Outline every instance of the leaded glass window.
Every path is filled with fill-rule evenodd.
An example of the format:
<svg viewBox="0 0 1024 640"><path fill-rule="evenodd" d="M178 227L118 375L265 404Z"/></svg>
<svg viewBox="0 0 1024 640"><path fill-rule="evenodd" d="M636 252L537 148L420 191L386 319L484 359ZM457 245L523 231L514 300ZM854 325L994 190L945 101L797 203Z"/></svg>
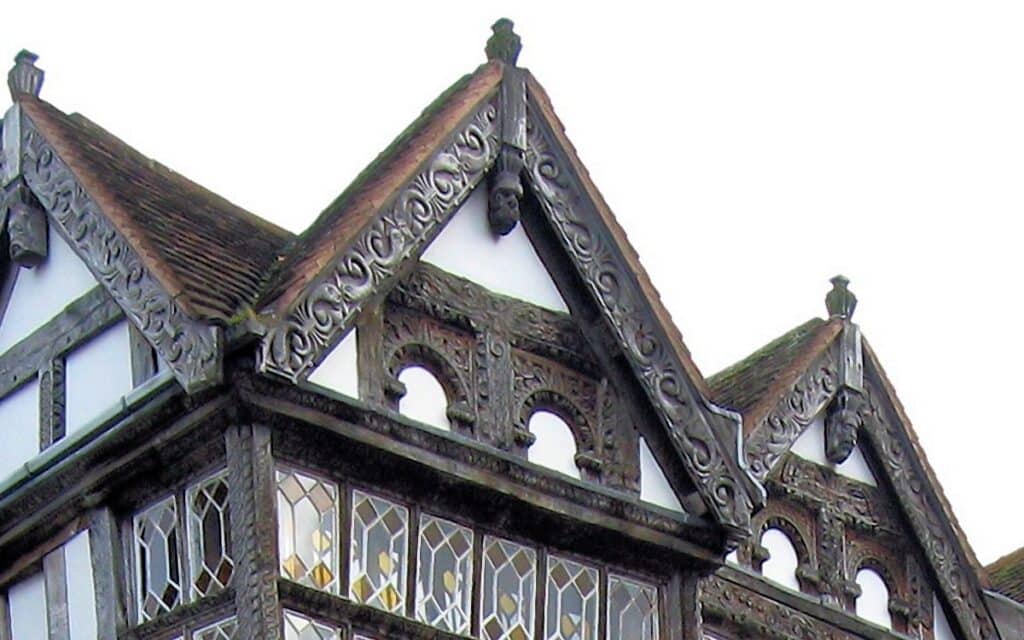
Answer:
<svg viewBox="0 0 1024 640"><path fill-rule="evenodd" d="M532 549L498 538L486 536L483 545L480 624L480 634L486 640L532 640L535 616L534 605L536 584L536 554Z"/></svg>
<svg viewBox="0 0 1024 640"><path fill-rule="evenodd" d="M598 571L585 565L552 555L548 557L545 627L545 640L597 640L597 629L599 601L598 587L599 581Z"/></svg>
<svg viewBox="0 0 1024 640"><path fill-rule="evenodd" d="M193 640L235 640L235 636L237 628L237 619L233 617L212 624L195 631L192 636Z"/></svg>
<svg viewBox="0 0 1024 640"><path fill-rule="evenodd" d="M658 603L656 587L619 576L611 575L608 582L608 640L618 640L625 638L640 640L658 640Z"/></svg>
<svg viewBox="0 0 1024 640"><path fill-rule="evenodd" d="M135 557L137 572L137 600L140 623L146 621L181 604L182 598L182 582L178 551L178 513L174 498L170 497L152 506L135 516L133 526Z"/></svg>
<svg viewBox="0 0 1024 640"><path fill-rule="evenodd" d="M354 490L352 508L351 578L350 583L351 596L355 601L394 613L402 613L404 608L406 585L408 512L406 508L381 498Z"/></svg>
<svg viewBox="0 0 1024 640"><path fill-rule="evenodd" d="M230 556L231 549L227 475L225 471L189 488L186 494L186 504L188 515L189 557L192 595L196 598L220 591L228 584L233 571L233 562Z"/></svg>
<svg viewBox="0 0 1024 640"><path fill-rule="evenodd" d="M303 615L290 611L284 611L284 640L340 640L340 636L337 630L317 622Z"/></svg>
<svg viewBox="0 0 1024 640"><path fill-rule="evenodd" d="M278 469L276 475L277 485L278 546L281 575L302 584L333 593L338 592L338 545L337 534L338 528L337 487L329 481L291 470Z"/></svg>
<svg viewBox="0 0 1024 640"><path fill-rule="evenodd" d="M470 529L442 519L424 514L420 520L416 594L416 616L418 620L453 633L468 635L470 628L473 559L472 555L473 533Z"/></svg>

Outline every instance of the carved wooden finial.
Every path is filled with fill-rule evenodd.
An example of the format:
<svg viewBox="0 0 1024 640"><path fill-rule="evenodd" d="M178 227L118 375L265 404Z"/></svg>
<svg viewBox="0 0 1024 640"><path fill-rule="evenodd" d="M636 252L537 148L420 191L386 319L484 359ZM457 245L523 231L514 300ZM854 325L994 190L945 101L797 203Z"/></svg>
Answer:
<svg viewBox="0 0 1024 640"><path fill-rule="evenodd" d="M848 289L849 279L841 275L837 275L830 280L833 286L832 290L826 295L825 303L830 317L840 317L848 319L852 318L857 302L856 296Z"/></svg>
<svg viewBox="0 0 1024 640"><path fill-rule="evenodd" d="M10 70L8 76L8 86L13 99L19 94L29 94L37 97L40 93L44 78L44 72L34 65L39 56L27 50L22 50L14 57L15 64Z"/></svg>
<svg viewBox="0 0 1024 640"><path fill-rule="evenodd" d="M500 60L511 66L515 65L519 54L522 48L520 37L513 30L514 23L506 18L501 18L492 25L493 32L488 40L485 49L488 60Z"/></svg>

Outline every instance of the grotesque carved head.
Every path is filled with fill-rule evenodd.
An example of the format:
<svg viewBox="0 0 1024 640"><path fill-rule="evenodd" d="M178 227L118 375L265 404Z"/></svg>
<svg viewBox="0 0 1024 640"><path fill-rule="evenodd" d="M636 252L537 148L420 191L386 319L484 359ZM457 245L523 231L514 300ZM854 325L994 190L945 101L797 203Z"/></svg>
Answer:
<svg viewBox="0 0 1024 640"><path fill-rule="evenodd" d="M492 230L499 235L506 235L512 231L520 220L519 201L523 194L523 188L518 175L509 171L503 171L493 180L490 191L488 217Z"/></svg>
<svg viewBox="0 0 1024 640"><path fill-rule="evenodd" d="M859 430L862 424L862 419L857 409L859 397L853 389L842 388L828 408L825 424L825 449L826 458L834 464L839 464L846 460L852 453L857 444Z"/></svg>

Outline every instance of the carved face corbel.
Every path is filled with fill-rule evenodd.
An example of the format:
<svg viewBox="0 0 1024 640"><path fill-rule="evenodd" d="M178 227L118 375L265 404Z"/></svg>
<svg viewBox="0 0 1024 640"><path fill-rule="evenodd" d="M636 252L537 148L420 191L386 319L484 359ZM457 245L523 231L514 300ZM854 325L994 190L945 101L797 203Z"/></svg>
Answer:
<svg viewBox="0 0 1024 640"><path fill-rule="evenodd" d="M27 268L32 268L42 263L46 259L48 248L48 227L46 214L36 201L27 187L19 181L9 189L4 196L3 208L6 219L10 258L14 262Z"/></svg>
<svg viewBox="0 0 1024 640"><path fill-rule="evenodd" d="M520 173L523 167L523 161L519 153L506 147L502 151L498 161L496 169L491 179L489 198L488 218L492 231L499 235L506 235L512 231L518 223L520 218L520 201L524 194L524 190L520 178Z"/></svg>
<svg viewBox="0 0 1024 640"><path fill-rule="evenodd" d="M840 464L849 458L857 444L859 432L863 422L858 409L862 402L862 397L860 393L848 387L842 387L828 408L825 421L825 454L828 461L834 464Z"/></svg>

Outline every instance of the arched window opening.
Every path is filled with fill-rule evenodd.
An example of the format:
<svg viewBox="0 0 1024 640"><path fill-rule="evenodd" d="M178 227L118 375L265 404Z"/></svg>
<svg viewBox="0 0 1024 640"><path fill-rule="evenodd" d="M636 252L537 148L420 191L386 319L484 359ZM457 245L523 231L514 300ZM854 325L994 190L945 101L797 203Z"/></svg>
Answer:
<svg viewBox="0 0 1024 640"><path fill-rule="evenodd" d="M580 478L580 471L576 464L577 447L573 432L565 421L555 414L548 411L538 410L531 415L528 425L529 431L537 438L527 451L527 457L530 462L543 466L578 479Z"/></svg>
<svg viewBox="0 0 1024 640"><path fill-rule="evenodd" d="M881 576L874 570L866 568L860 570L856 576L856 582L862 592L856 601L856 612L857 616L892 630L892 621L889 609L889 590Z"/></svg>
<svg viewBox="0 0 1024 640"><path fill-rule="evenodd" d="M451 426L447 415L448 399L444 389L433 374L425 368L420 366L409 366L399 373L398 379L405 387L405 393L399 401L399 412L407 417L444 430L450 430Z"/></svg>
<svg viewBox="0 0 1024 640"><path fill-rule="evenodd" d="M801 590L796 574L799 564L799 558L796 550L789 536L778 528L769 528L763 533L760 544L768 551L768 557L762 565L761 572L767 578L785 587L797 591Z"/></svg>

